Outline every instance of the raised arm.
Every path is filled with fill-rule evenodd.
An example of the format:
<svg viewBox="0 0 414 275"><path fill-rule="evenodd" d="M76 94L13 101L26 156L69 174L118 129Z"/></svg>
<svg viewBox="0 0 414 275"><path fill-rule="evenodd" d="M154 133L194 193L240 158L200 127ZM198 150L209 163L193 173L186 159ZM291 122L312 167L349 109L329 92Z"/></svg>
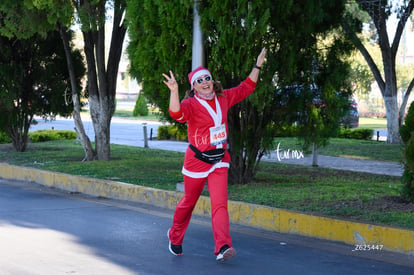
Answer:
<svg viewBox="0 0 414 275"><path fill-rule="evenodd" d="M258 78L259 74L259 72L264 61L265 60L266 50L264 47L261 52L257 58L257 60L254 67L249 75L249 78L253 81L257 83Z"/></svg>
<svg viewBox="0 0 414 275"><path fill-rule="evenodd" d="M178 85L172 72L173 71L169 71L170 75L170 76L167 75L163 73L163 76L167 79L163 81L167 86L170 90L170 99L169 108L172 112L176 112L180 111L180 105L179 96Z"/></svg>

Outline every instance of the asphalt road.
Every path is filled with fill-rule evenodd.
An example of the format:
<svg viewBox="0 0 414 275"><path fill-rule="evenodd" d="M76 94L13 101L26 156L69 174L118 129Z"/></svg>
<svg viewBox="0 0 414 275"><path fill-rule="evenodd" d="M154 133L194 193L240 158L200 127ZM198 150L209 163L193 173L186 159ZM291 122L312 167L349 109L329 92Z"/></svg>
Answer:
<svg viewBox="0 0 414 275"><path fill-rule="evenodd" d="M213 242L210 221L199 217L193 217L183 245L184 253L179 257L174 256L167 250L168 242L166 234L172 220L172 211L146 205L113 200L88 197L80 194L72 194L29 183L0 180L0 274L10 275L41 274L216 274L392 274L414 274L414 256L410 256L378 250L370 251L353 251L355 246L292 235L272 233L235 225L231 225L231 232L238 255L230 261L223 263L216 262L213 253Z"/></svg>

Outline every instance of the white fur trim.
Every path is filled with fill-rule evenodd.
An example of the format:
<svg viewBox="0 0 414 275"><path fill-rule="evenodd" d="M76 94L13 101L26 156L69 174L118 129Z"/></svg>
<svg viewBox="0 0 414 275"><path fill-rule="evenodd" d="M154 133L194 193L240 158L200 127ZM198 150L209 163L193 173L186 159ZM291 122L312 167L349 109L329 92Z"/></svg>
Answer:
<svg viewBox="0 0 414 275"><path fill-rule="evenodd" d="M215 97L215 103L217 112L214 112L214 111L210 105L204 100L199 99L196 95L195 97L199 102L202 106L206 108L213 120L216 127L221 125L222 123L222 113L221 108L216 95ZM223 148L223 144L219 144L215 147L218 148Z"/></svg>
<svg viewBox="0 0 414 275"><path fill-rule="evenodd" d="M222 162L220 161L212 166L208 171L202 172L193 172L186 170L183 166L182 170L182 174L194 178L205 178L212 172L216 169L219 168L225 168L225 167L229 168L230 166L230 164L226 162Z"/></svg>
<svg viewBox="0 0 414 275"><path fill-rule="evenodd" d="M200 70L195 73L194 74L191 79L191 88L193 88L193 84L195 80L199 78L199 77L203 75L207 75L211 77L211 75L209 71L204 69L203 69L201 70Z"/></svg>

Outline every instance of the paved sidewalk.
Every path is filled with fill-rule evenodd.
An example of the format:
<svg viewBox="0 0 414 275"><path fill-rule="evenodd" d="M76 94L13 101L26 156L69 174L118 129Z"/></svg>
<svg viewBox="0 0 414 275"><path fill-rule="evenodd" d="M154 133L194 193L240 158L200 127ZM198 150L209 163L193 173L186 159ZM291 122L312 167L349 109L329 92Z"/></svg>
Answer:
<svg viewBox="0 0 414 275"><path fill-rule="evenodd" d="M378 161L358 159L341 157L336 157L320 155L318 157L318 165L319 167L336 169L341 170L346 170L359 172L363 172L375 174L395 176L401 176L403 172L403 167L401 163L393 162ZM312 165L312 155L299 159L291 159L281 160L281 162L292 164L310 166ZM264 159L266 161L279 161L273 157L272 158Z"/></svg>

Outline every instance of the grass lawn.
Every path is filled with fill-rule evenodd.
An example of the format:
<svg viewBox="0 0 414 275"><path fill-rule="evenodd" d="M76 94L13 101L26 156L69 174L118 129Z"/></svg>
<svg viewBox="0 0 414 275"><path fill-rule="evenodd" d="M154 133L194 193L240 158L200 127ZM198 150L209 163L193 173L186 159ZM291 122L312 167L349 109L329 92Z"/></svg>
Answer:
<svg viewBox="0 0 414 275"><path fill-rule="evenodd" d="M386 129L387 127L387 123L386 118L368 118L360 117L359 120L359 128L378 129Z"/></svg>
<svg viewBox="0 0 414 275"><path fill-rule="evenodd" d="M114 117L117 117L131 119L141 119L153 121L159 121L159 117L157 113L151 112L146 116L141 116L135 117L132 115L133 111L131 110L116 110L114 114Z"/></svg>
<svg viewBox="0 0 414 275"><path fill-rule="evenodd" d="M229 185L229 199L299 211L314 214L344 218L414 229L414 204L402 201L399 197L399 192L401 185L399 177L385 176L283 164L279 163L261 163L254 181L247 185ZM81 162L83 155L82 147L75 141L55 141L31 144L27 152L19 153L13 151L10 144L0 145L0 161L11 164L89 177L113 180L167 190L175 190L177 182L182 182L181 169L184 153L172 152L119 145L111 145L111 151L112 161ZM375 152L378 156L383 150L379 147L359 151L364 152ZM362 147L367 144L355 143L350 142L345 148ZM354 148L353 152L359 152Z"/></svg>
<svg viewBox="0 0 414 275"><path fill-rule="evenodd" d="M385 161L398 162L402 162L402 156L401 145L397 144L390 144L380 141L379 142L372 140L361 140L349 139L331 138L327 147L319 148L318 150L321 155L333 156L337 156L361 159ZM280 149L287 148L294 150L301 150L296 138L283 138L279 137L275 139L275 144L280 144Z"/></svg>

